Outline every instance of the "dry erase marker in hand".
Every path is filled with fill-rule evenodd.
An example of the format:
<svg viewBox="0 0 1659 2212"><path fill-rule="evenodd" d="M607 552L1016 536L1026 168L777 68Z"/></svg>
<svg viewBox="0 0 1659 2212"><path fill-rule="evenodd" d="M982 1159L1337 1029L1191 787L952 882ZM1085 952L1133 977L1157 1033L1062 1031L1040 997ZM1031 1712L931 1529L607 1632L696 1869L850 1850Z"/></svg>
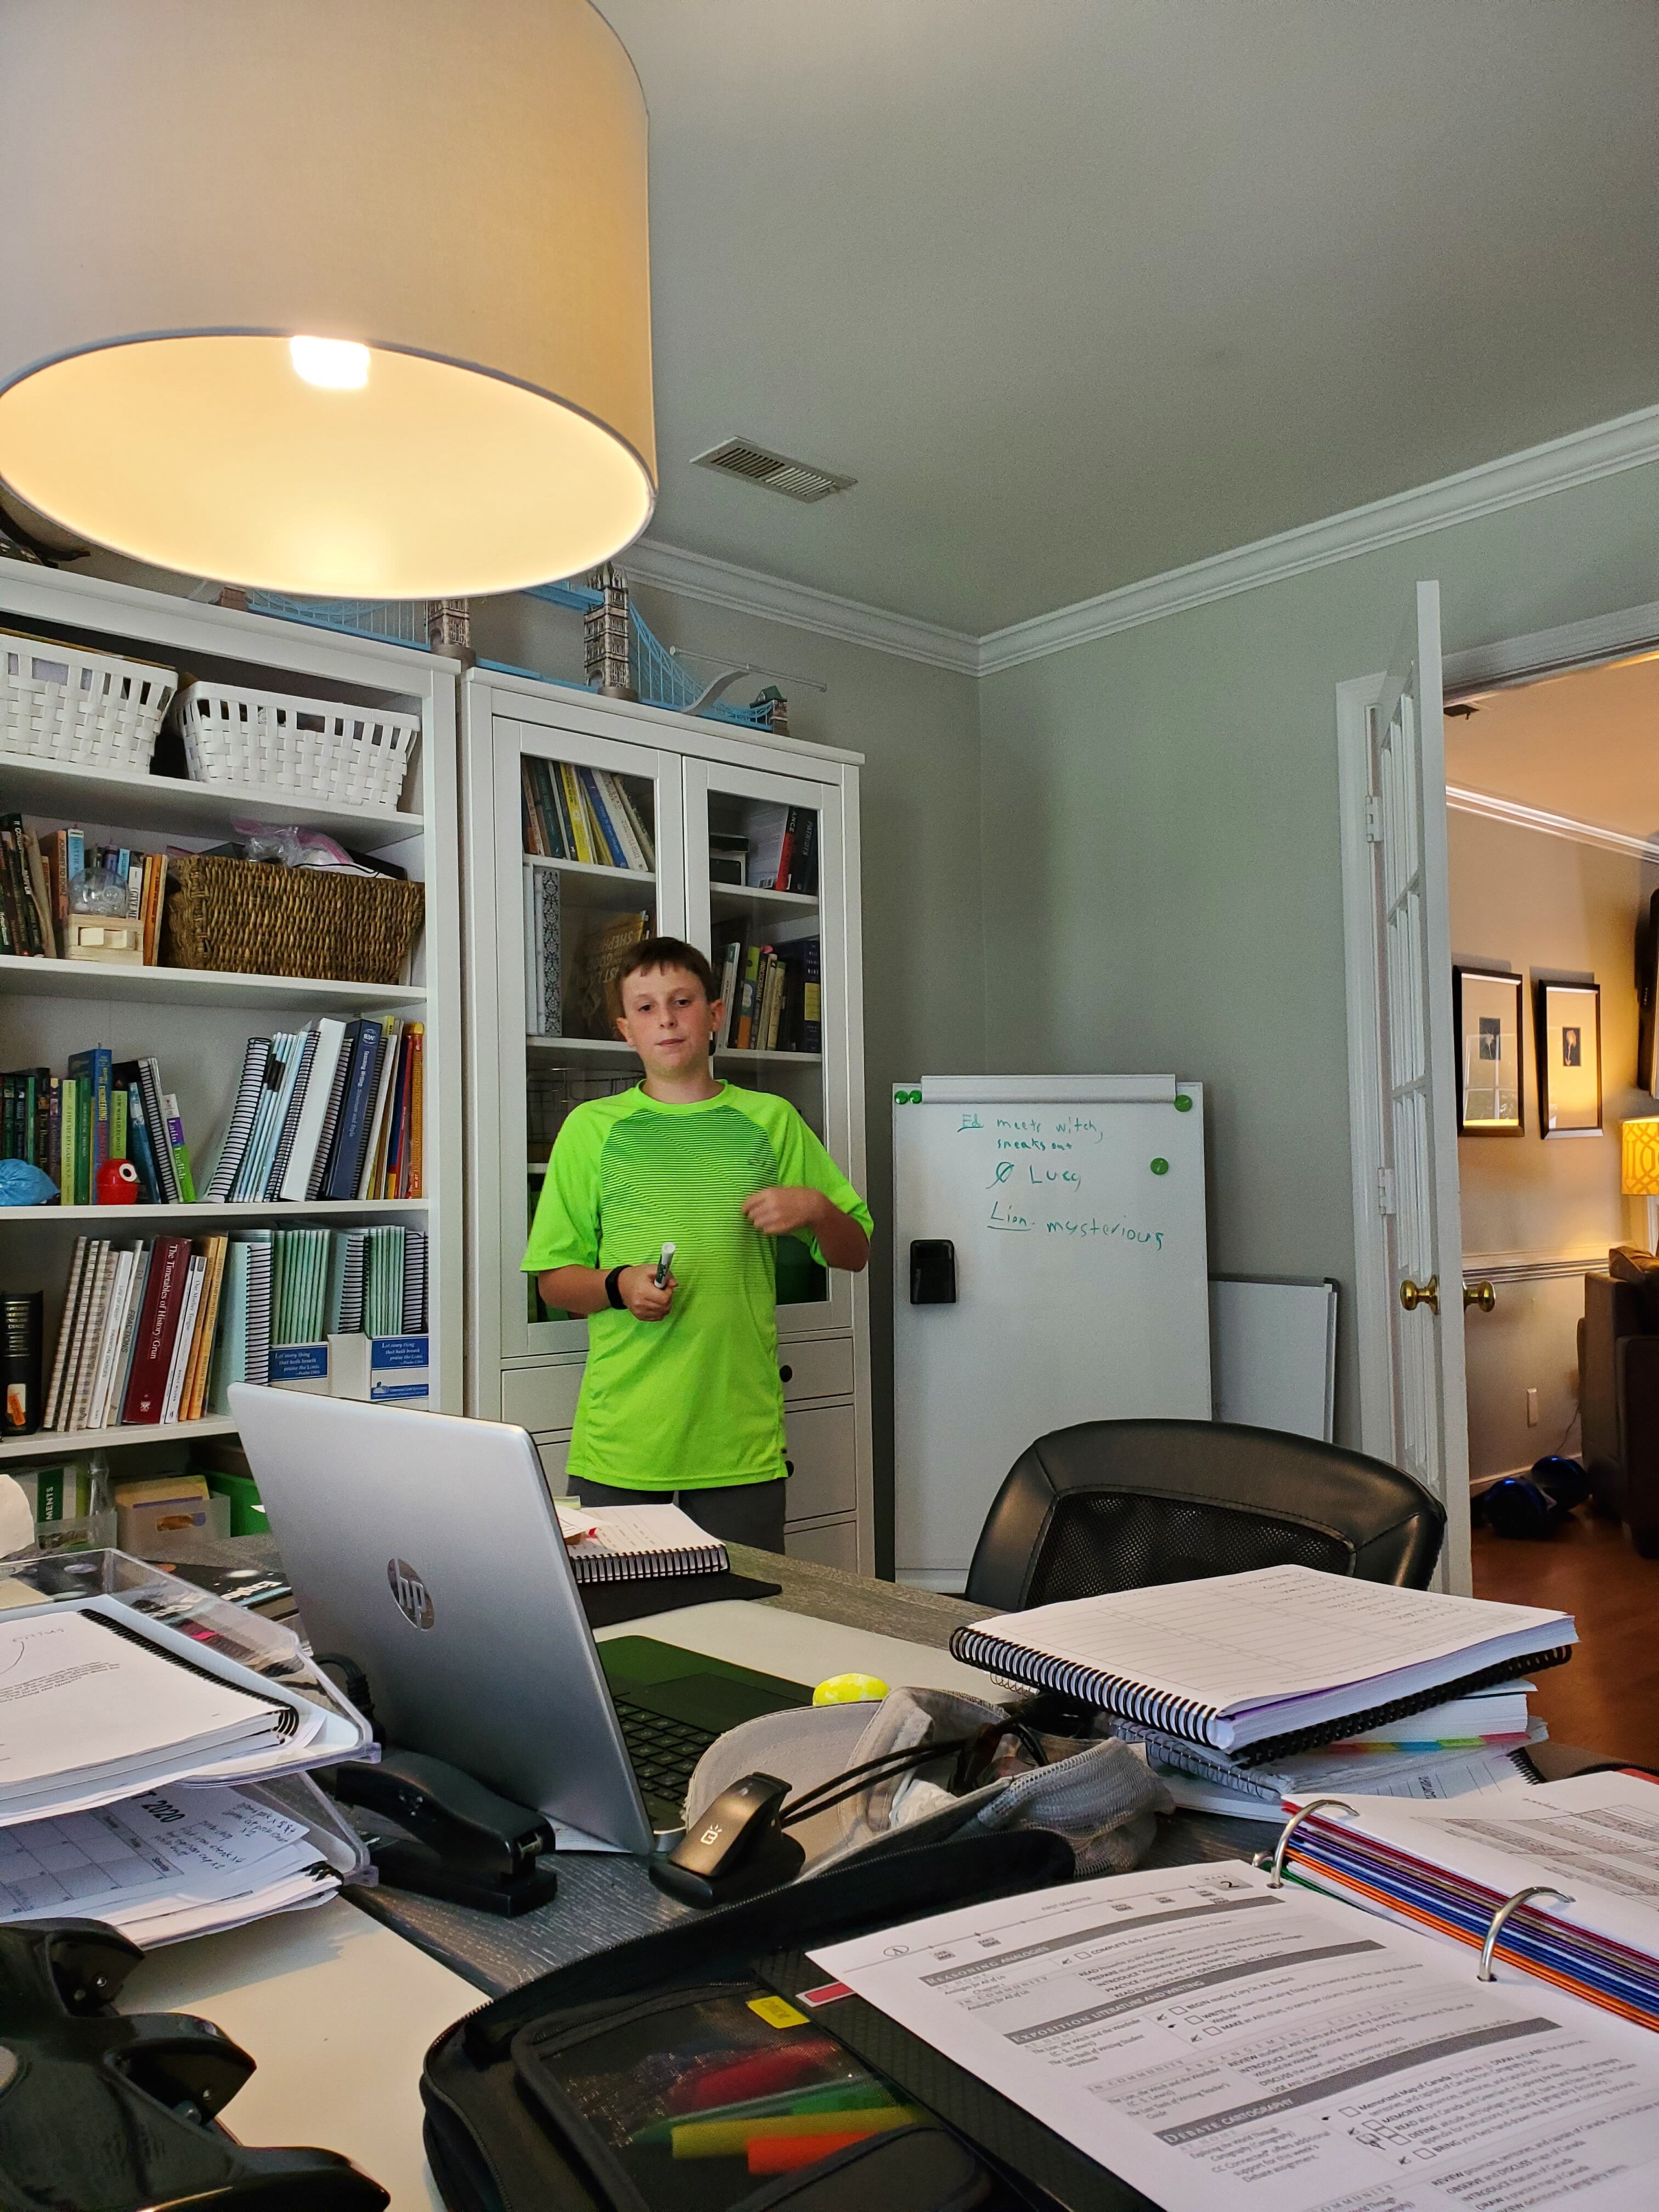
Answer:
<svg viewBox="0 0 1659 2212"><path fill-rule="evenodd" d="M665 1242L662 1245L659 1261L653 1279L655 1286L659 1289L666 1287L676 1247L672 1242Z"/></svg>

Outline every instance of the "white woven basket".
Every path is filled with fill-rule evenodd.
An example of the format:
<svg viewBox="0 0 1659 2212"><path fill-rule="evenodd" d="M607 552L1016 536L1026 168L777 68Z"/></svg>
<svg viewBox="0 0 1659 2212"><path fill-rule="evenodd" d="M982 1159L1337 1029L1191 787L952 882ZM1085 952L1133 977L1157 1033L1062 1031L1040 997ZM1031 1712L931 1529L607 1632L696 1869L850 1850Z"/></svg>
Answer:
<svg viewBox="0 0 1659 2212"><path fill-rule="evenodd" d="M0 632L0 750L84 766L148 771L161 725L179 684L175 671L26 635Z"/></svg>
<svg viewBox="0 0 1659 2212"><path fill-rule="evenodd" d="M191 780L205 783L241 785L287 793L301 800L396 811L421 726L419 715L197 681L180 692L176 711Z"/></svg>

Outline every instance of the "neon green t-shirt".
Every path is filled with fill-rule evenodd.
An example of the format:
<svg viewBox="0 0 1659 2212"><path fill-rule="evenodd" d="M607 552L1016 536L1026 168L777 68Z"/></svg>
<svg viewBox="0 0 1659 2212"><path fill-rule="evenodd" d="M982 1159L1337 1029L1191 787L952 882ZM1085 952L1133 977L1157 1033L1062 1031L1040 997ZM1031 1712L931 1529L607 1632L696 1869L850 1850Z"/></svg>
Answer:
<svg viewBox="0 0 1659 2212"><path fill-rule="evenodd" d="M589 1316L589 1348L568 1466L571 1476L625 1487L659 1491L769 1481L785 1474L782 1389L776 1359L775 1241L753 1228L740 1209L752 1193L775 1185L811 1185L870 1231L870 1212L797 1110L784 1099L726 1084L714 1098L680 1105L653 1100L640 1088L574 1108L555 1142L522 1267L532 1274L568 1265L604 1267L656 1263L664 1241L674 1241L677 1291L670 1314L660 1322L641 1322L628 1312L607 1309Z"/></svg>

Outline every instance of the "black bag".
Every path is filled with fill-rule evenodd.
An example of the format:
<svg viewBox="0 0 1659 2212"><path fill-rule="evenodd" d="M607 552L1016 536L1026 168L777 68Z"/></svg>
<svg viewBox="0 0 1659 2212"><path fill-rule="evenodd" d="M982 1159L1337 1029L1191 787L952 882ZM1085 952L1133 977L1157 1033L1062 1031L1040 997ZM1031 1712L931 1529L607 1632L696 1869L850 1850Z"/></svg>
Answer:
<svg viewBox="0 0 1659 2212"><path fill-rule="evenodd" d="M1146 2201L860 2000L849 1996L809 2015L799 1995L824 1979L804 1954L861 1931L1071 1878L1073 1856L1063 1839L1041 1831L970 1837L866 1861L678 1923L558 1969L457 2023L428 2051L422 2082L427 2155L449 2212L1018 2212L1018 2208L1090 2207L1123 2212Z"/></svg>

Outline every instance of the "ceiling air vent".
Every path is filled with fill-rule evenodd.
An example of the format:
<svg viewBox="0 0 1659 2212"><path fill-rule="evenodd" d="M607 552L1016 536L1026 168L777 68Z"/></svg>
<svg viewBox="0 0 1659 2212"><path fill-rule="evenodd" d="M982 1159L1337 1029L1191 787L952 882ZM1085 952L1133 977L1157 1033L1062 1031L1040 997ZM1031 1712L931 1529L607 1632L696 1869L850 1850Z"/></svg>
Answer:
<svg viewBox="0 0 1659 2212"><path fill-rule="evenodd" d="M852 477L836 474L760 447L746 440L733 438L694 458L693 465L724 472L756 483L799 501L811 503L848 488L856 481Z"/></svg>

